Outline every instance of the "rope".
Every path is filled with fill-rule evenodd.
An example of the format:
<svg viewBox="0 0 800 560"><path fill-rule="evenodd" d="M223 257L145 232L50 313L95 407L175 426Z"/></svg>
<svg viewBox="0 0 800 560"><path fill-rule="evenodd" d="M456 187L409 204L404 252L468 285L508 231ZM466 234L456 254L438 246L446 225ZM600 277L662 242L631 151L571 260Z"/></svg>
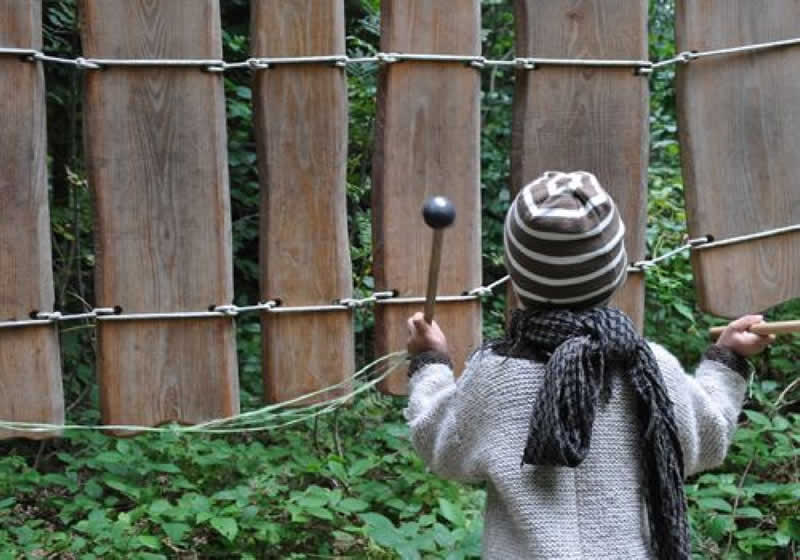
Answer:
<svg viewBox="0 0 800 560"><path fill-rule="evenodd" d="M242 314L254 312L276 314L331 312L348 312L371 305L402 304L413 304L424 303L426 298L422 296L399 296L396 291L380 291L362 299L344 298L335 300L331 304L296 306L283 306L280 299L274 299L252 305L213 305L204 311L147 312L139 313L125 313L120 306L95 308L88 312L73 314L63 314L59 312L32 312L29 319L0 321L0 329L42 326L79 320L118 321L224 318L234 318ZM710 235L689 240L684 244L657 257L633 262L628 269L628 273L642 273L686 251L698 251L800 232L800 223L788 226L719 240ZM494 294L494 290L509 280L507 275L492 283L465 291L457 295L441 295L436 297L436 302L443 303L478 301Z"/></svg>
<svg viewBox="0 0 800 560"><path fill-rule="evenodd" d="M698 250L702 250L743 243L770 237L781 236L786 234L800 231L800 224L794 224L792 225L763 231L724 239L717 240L710 236L706 236L708 241L697 245L694 248Z"/></svg>
<svg viewBox="0 0 800 560"><path fill-rule="evenodd" d="M118 431L126 432L226 434L233 433L264 432L282 428L308 420L333 411L354 397L374 387L398 368L405 360L407 353L403 351L393 353L380 357L356 372L344 381L281 403L270 405L251 411L226 418L216 419L190 426L173 425L157 427L130 425L100 425L56 424L8 421L0 420L0 430L35 433L40 432L85 431ZM292 405L355 382L371 373L377 373L382 368L386 370L368 381L362 383L352 391L328 401L289 410L280 410ZM296 417L280 423L273 423L292 416Z"/></svg>
<svg viewBox="0 0 800 560"><path fill-rule="evenodd" d="M32 312L29 320L11 320L0 322L0 328L15 328L33 326L41 326L78 320L117 321L223 318L234 318L241 314L254 312L276 314L323 312L348 312L373 304L384 304L391 303L400 304L421 303L425 301L425 297L399 297L396 291L379 291L363 299L344 298L339 299L330 304L299 306L283 306L281 300L275 299L252 305L239 306L235 305L224 305L210 306L208 310L202 311L151 312L139 313L125 313L120 306L96 308L88 312L73 314L63 314L59 312ZM487 286L482 286L458 295L443 295L436 298L437 302L445 303L452 302L475 301L492 294L494 289L509 278L506 277Z"/></svg>
<svg viewBox="0 0 800 560"><path fill-rule="evenodd" d="M759 43L727 48L718 49L706 51L683 51L676 56L662 61L653 63L652 69L656 70L674 64L685 64L702 58L740 54L754 53L759 51L770 50L783 47L795 46L800 44L800 37L790 39Z"/></svg>
<svg viewBox="0 0 800 560"><path fill-rule="evenodd" d="M649 269L684 252L700 246L710 241L711 237L705 237L692 240L677 248L669 251L661 256L647 260L642 260L634 262L629 268L629 272L645 272Z"/></svg>
<svg viewBox="0 0 800 560"><path fill-rule="evenodd" d="M352 57L343 54L291 57L251 57L242 61L228 62L217 59L144 59L68 58L49 55L35 49L0 47L0 56L15 56L29 61L68 65L84 70L98 70L114 67L170 67L197 68L211 72L223 72L233 70L247 70L258 71L284 65L320 64L343 68L354 65L367 64L390 64L408 61L464 64L477 69L496 67L511 67L524 70L533 70L545 66L616 68L633 68L639 75L649 75L654 71L676 64L686 64L702 58L752 53L800 45L800 37L705 51L684 51L673 57L659 61L639 60L519 57L510 60L502 59L489 59L479 55L468 55L379 52L372 56Z"/></svg>

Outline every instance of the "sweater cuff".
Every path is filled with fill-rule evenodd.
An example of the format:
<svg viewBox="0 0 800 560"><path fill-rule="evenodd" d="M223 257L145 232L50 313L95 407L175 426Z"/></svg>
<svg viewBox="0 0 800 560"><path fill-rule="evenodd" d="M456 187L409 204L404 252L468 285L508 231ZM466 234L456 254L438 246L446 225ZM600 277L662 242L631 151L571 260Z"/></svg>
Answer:
<svg viewBox="0 0 800 560"><path fill-rule="evenodd" d="M427 352L422 352L412 357L408 369L408 374L409 378L415 374L418 371L426 366L433 364L444 364L453 370L453 365L449 356L444 353L436 351L425 351Z"/></svg>
<svg viewBox="0 0 800 560"><path fill-rule="evenodd" d="M746 379L750 371L750 365L747 359L726 347L717 345L713 345L708 348L704 354L704 358L710 360L720 363L725 366L734 371Z"/></svg>

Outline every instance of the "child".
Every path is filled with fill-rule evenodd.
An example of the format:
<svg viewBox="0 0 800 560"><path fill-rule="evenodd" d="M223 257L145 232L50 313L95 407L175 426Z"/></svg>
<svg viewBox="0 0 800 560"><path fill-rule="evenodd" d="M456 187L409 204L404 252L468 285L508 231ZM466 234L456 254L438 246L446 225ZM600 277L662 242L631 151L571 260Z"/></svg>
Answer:
<svg viewBox="0 0 800 560"><path fill-rule="evenodd" d="M626 277L627 261L623 240L624 227L614 203L591 173L547 173L520 191L507 214L504 231L505 259L521 309L515 311L504 338L487 344L472 356L459 380L454 380L445 337L435 322L429 326L419 313L409 319L410 395L406 415L415 447L432 471L446 478L488 484L482 557L492 560L535 559L637 559L681 560L691 558L683 477L720 464L724 460L743 401L748 367L745 357L761 352L773 339L746 331L762 317L749 315L731 323L715 345L708 349L693 378L686 375L675 357L659 345L645 342L622 312L605 305Z"/></svg>

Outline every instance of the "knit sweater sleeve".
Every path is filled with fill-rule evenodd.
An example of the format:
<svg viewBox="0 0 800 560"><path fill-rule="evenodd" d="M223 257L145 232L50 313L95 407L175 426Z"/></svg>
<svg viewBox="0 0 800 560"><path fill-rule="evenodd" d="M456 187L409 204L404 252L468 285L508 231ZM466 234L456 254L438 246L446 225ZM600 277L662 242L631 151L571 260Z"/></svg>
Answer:
<svg viewBox="0 0 800 560"><path fill-rule="evenodd" d="M650 344L663 374L669 395L673 402L684 459L684 468L686 476L718 466L723 462L736 429L737 420L742 408L746 387L745 372L746 362L727 359L722 353L708 352L697 368L694 377L687 375L676 358L667 350L656 344Z"/></svg>
<svg viewBox="0 0 800 560"><path fill-rule="evenodd" d="M467 482L481 482L484 476L475 435L481 433L479 409L480 392L477 387L478 373L477 361L472 358L456 382L451 366L441 360L423 360L421 366L412 376L409 382L409 397L408 406L404 412L409 426L413 445L431 471L444 478ZM470 428L462 430L465 423Z"/></svg>

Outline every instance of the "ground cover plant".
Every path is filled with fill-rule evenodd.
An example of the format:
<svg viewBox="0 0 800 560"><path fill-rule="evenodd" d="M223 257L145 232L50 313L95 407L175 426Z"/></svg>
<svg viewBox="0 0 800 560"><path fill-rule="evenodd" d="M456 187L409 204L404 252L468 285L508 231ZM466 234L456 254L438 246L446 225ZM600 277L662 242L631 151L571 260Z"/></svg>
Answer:
<svg viewBox="0 0 800 560"><path fill-rule="evenodd" d="M95 432L66 432L63 438L41 443L21 440L0 441L0 560L23 558L181 558L276 558L459 559L479 557L484 489L444 481L429 473L411 448L402 415L404 400L370 392L334 413L287 428L252 434L212 436L165 433L118 440ZM796 559L800 545L800 343L787 338L757 359L744 415L725 465L687 481L695 554L698 559ZM50 169L56 296L60 309L76 311L93 298L92 208L81 149L81 75L67 68L47 66ZM248 72L226 74L229 145L237 303L257 301L258 190ZM685 218L676 127L672 68L651 77L651 148L648 251L654 257L682 243L685 233ZM482 168L484 279L502 277L502 217L510 199L508 188L513 71L498 68L483 74ZM375 119L376 74L367 67L348 69L351 117L348 204L355 291L360 297L372 291L370 208L370 170ZM695 364L708 343L706 328L720 321L697 310L689 261L684 254L647 273L647 336L666 345L685 365ZM94 330L76 325L61 331L69 422L86 424L99 422L94 371ZM243 410L257 408L261 400L259 323L251 318L239 321L238 338ZM74 56L80 53L74 0L44 0L45 50ZM483 0L484 54L495 59L513 57L513 20L510 0ZM348 50L353 56L377 51L380 0L347 0ZM247 0L222 1L226 60L247 58L248 10ZM674 55L672 0L651 1L650 57L661 59ZM371 314L367 311L356 312L357 353L361 364L373 359ZM501 328L504 301L498 296L485 304L485 335L495 336ZM800 300L770 311L769 319L800 317Z"/></svg>

